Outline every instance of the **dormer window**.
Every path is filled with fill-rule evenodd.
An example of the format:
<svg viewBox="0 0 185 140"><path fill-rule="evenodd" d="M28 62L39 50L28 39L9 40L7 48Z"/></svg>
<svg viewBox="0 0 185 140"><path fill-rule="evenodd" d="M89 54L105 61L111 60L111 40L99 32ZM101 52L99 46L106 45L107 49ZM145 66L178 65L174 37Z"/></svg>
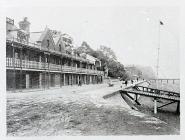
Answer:
<svg viewBox="0 0 185 140"><path fill-rule="evenodd" d="M48 39L47 42L47 47L48 49L50 44L48 43L50 43Z"/></svg>
<svg viewBox="0 0 185 140"><path fill-rule="evenodd" d="M61 50L61 44L59 44L59 50L61 53L62 48Z"/></svg>

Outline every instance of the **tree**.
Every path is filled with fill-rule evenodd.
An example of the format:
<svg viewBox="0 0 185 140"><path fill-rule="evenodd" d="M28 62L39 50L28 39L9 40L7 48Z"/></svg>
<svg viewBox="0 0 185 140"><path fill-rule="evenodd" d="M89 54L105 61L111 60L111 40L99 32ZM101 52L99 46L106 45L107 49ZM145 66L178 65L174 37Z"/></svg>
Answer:
<svg viewBox="0 0 185 140"><path fill-rule="evenodd" d="M94 51L86 41L83 41L80 47L79 47L75 50L79 53L84 53L91 54L93 51L94 53Z"/></svg>
<svg viewBox="0 0 185 140"><path fill-rule="evenodd" d="M102 51L105 56L106 57L110 59L112 59L116 61L117 59L117 58L114 52L111 48L104 46L101 45L100 47L100 51Z"/></svg>

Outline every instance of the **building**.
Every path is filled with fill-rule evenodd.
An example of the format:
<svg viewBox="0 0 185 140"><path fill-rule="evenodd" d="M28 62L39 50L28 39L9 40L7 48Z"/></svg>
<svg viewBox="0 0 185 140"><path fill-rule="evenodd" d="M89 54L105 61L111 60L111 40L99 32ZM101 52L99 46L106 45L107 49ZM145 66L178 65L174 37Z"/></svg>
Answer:
<svg viewBox="0 0 185 140"><path fill-rule="evenodd" d="M82 84L95 84L103 82L103 78L104 72L100 71L101 63L98 59L91 56L86 55L86 57L83 57L73 51L73 39L68 35L54 30L50 30L47 26L43 31L35 32L30 32L30 22L25 17L23 21L19 22L19 28L15 26L13 19L7 18L6 21L6 34L7 32L6 41L6 68L7 86L7 90L13 90L11 91L19 90L39 88L43 89L47 89L53 87L60 87L68 85L75 85L79 83L80 80Z"/></svg>

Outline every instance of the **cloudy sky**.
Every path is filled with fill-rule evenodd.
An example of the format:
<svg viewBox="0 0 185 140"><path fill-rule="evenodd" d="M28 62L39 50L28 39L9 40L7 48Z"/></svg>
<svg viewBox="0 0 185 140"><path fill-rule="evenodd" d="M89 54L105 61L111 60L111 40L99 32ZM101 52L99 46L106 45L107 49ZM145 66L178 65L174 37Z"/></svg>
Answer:
<svg viewBox="0 0 185 140"><path fill-rule="evenodd" d="M165 24L162 26L160 26L160 56L159 63L160 67L159 72L159 77L174 78L179 77L179 54L179 20L178 22L179 15L179 11L177 7L136 7L114 6L103 7L101 6L95 7L97 6L86 7L74 6L66 7L58 6L36 7L32 6L22 7L15 6L17 7L12 7L6 8L6 16L14 19L16 24L26 16L31 23L31 31L41 31L47 26L52 29L59 30L64 33L68 33L70 35L74 38L74 42L78 47L82 41L86 41L93 49L97 49L100 45L104 45L112 48L116 55L119 61L125 65L132 64L136 64L153 67L155 71L156 64L157 60L157 48L159 45L159 19Z"/></svg>

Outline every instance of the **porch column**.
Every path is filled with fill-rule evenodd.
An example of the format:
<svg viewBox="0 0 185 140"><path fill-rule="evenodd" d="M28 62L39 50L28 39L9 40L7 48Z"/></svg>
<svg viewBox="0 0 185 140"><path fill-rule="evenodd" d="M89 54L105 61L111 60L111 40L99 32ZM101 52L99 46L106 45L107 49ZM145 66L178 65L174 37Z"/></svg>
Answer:
<svg viewBox="0 0 185 140"><path fill-rule="evenodd" d="M39 73L39 88L42 88L42 73Z"/></svg>
<svg viewBox="0 0 185 140"><path fill-rule="evenodd" d="M73 74L71 74L71 85L73 85Z"/></svg>
<svg viewBox="0 0 185 140"><path fill-rule="evenodd" d="M65 87L65 74L63 74L63 79L64 85Z"/></svg>
<svg viewBox="0 0 185 140"><path fill-rule="evenodd" d="M30 86L30 79L29 74L26 74L26 88L27 90Z"/></svg>
<svg viewBox="0 0 185 140"><path fill-rule="evenodd" d="M49 72L48 73L48 90L50 88L51 84L51 76Z"/></svg>
<svg viewBox="0 0 185 140"><path fill-rule="evenodd" d="M84 77L84 84L88 83L86 81L87 79L85 74Z"/></svg>
<svg viewBox="0 0 185 140"><path fill-rule="evenodd" d="M79 84L79 75L77 75L77 84Z"/></svg>
<svg viewBox="0 0 185 140"><path fill-rule="evenodd" d="M60 87L62 87L62 74L60 72Z"/></svg>
<svg viewBox="0 0 185 140"><path fill-rule="evenodd" d="M157 114L157 101L155 97L154 100L154 114Z"/></svg>
<svg viewBox="0 0 185 140"><path fill-rule="evenodd" d="M92 75L90 75L90 84L92 84Z"/></svg>

